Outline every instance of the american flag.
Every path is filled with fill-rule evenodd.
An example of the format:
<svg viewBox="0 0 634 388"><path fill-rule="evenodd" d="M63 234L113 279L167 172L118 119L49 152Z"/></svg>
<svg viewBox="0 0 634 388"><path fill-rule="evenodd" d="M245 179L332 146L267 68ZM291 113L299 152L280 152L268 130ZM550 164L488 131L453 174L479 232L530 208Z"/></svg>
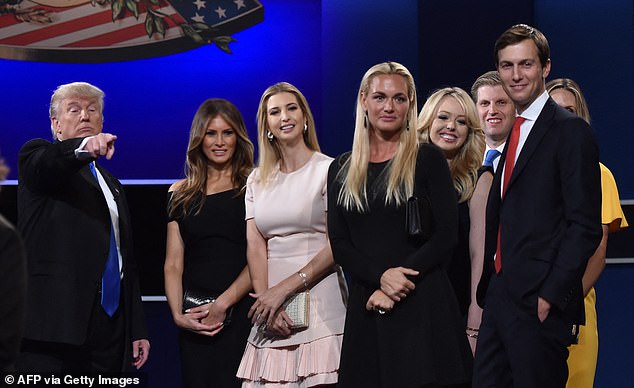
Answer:
<svg viewBox="0 0 634 388"><path fill-rule="evenodd" d="M198 47L203 43L197 43L187 36L181 26L186 23L195 26L206 25L212 28L215 35L230 35L263 21L263 5L255 0L156 0L118 0L124 4L130 2L137 6L138 18L123 4L124 11L113 21L113 0L39 0L35 3L28 0L0 0L0 58L24 60L70 62L101 62L143 58L174 53ZM161 15L164 35L155 31L150 37L147 32L148 6L154 11L152 21Z"/></svg>

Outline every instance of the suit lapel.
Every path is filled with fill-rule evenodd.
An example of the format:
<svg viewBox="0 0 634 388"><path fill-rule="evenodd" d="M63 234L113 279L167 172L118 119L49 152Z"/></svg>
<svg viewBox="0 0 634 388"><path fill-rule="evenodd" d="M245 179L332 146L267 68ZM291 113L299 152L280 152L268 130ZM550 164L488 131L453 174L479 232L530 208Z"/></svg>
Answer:
<svg viewBox="0 0 634 388"><path fill-rule="evenodd" d="M550 123L555 112L554 102L549 98L533 126L521 150L508 184L506 191L510 190L516 180L528 163L528 162L538 148L544 135L548 132Z"/></svg>
<svg viewBox="0 0 634 388"><path fill-rule="evenodd" d="M80 176L85 180L93 187L94 187L100 191L101 191L101 189L97 180L90 170L90 169L89 165L84 165L79 171Z"/></svg>
<svg viewBox="0 0 634 388"><path fill-rule="evenodd" d="M118 186L113 181L110 175L98 165L96 163L95 165L97 169L98 169L111 192L113 196L118 208L120 207L120 202L119 204L120 196L120 192Z"/></svg>

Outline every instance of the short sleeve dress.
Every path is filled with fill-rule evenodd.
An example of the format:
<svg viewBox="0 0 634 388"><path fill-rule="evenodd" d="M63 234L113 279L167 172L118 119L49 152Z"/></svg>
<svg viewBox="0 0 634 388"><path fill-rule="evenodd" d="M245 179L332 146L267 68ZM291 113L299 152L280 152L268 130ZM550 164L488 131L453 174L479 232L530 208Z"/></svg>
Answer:
<svg viewBox="0 0 634 388"><path fill-rule="evenodd" d="M172 219L177 221L185 249L184 255L183 290L193 290L208 295L219 295L230 286L246 265L246 228L244 218L244 195L238 188L205 196L204 203L200 213ZM232 321L218 335L211 337L200 335L184 330L179 330L179 340L182 372L184 387L233 387L240 386L240 381L234 376L242 355L242 350L250 329L250 321L246 318L251 301L248 295L233 306Z"/></svg>
<svg viewBox="0 0 634 388"><path fill-rule="evenodd" d="M316 151L304 166L290 173L275 171L270 181L265 186L259 179L259 169L254 170L247 181L246 204L246 219L254 219L258 229L267 241L268 259L268 282L270 287L301 270L327 243L326 214L327 205L326 178L331 158ZM288 382L287 386L310 386L337 383L340 351L346 311L347 289L341 269L337 269L310 288L310 316L308 329L296 332L287 338L272 338L253 327L237 375L244 380L243 386L254 386L265 381L272 383Z"/></svg>

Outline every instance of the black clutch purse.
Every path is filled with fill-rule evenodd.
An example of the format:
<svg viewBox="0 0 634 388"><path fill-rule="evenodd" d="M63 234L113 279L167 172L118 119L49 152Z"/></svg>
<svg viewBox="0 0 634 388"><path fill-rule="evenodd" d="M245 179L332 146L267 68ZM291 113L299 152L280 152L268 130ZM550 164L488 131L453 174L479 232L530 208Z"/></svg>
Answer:
<svg viewBox="0 0 634 388"><path fill-rule="evenodd" d="M413 238L427 240L431 237L432 229L432 220L431 205L428 197L424 196L420 198L413 196L408 199L406 207L406 229L409 236Z"/></svg>
<svg viewBox="0 0 634 388"><path fill-rule="evenodd" d="M191 290L185 290L183 296L182 310L183 314L189 309L200 306L206 304L215 302L217 296L214 296L207 294ZM233 310L233 306L227 309L225 319L223 325L226 327L231 323Z"/></svg>

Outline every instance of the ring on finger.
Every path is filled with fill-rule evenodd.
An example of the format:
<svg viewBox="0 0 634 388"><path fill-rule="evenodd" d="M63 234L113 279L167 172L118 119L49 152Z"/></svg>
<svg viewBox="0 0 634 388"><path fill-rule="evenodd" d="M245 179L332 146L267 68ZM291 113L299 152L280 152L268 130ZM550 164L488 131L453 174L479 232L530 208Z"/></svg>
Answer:
<svg viewBox="0 0 634 388"><path fill-rule="evenodd" d="M384 309L378 308L377 310L380 315L384 315L386 312Z"/></svg>

